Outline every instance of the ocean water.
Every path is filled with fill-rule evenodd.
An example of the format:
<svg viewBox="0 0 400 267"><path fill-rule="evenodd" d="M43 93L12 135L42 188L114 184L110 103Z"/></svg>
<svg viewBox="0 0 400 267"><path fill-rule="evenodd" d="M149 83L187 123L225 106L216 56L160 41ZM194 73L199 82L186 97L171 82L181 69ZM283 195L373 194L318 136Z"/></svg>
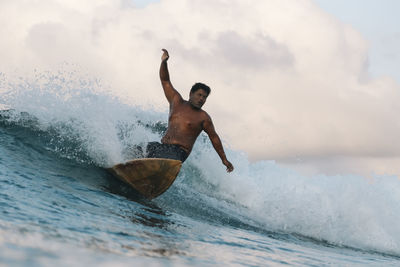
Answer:
<svg viewBox="0 0 400 267"><path fill-rule="evenodd" d="M205 135L200 136L193 151L172 187L161 196L151 201L142 198L107 172L105 168L135 157L135 147L159 139L165 127L166 114L124 103L118 98L96 88L95 82L79 81L70 82L56 76L44 78L1 83L0 103L4 105L0 115L0 266L249 266L400 266L400 182L397 177L385 176L371 178L346 174L334 176L321 175L305 176L271 161L249 162L244 152L227 149L228 157L237 168L228 175Z"/></svg>

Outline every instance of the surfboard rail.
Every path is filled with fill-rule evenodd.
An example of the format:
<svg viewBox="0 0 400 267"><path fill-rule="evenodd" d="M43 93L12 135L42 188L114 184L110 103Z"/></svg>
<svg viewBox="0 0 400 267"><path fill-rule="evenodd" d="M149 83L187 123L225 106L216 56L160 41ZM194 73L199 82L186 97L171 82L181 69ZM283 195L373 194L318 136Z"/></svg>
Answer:
<svg viewBox="0 0 400 267"><path fill-rule="evenodd" d="M143 158L139 159L134 159L123 163L117 164L108 169L113 175L123 182L129 185L146 198L152 199L164 193L174 182L182 166L182 162L178 160L159 158Z"/></svg>

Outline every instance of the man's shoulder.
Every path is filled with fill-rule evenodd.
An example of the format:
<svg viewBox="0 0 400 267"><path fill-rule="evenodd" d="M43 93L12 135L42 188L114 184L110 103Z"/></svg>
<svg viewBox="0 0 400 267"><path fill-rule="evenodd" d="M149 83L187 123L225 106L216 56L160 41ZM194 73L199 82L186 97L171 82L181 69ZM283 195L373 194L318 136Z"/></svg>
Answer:
<svg viewBox="0 0 400 267"><path fill-rule="evenodd" d="M185 103L185 101L181 96L179 93L177 94L171 99L170 104L169 102L171 108L177 107Z"/></svg>
<svg viewBox="0 0 400 267"><path fill-rule="evenodd" d="M210 120L211 122L211 117L205 110L201 109L200 112L201 110L201 116L202 116L204 120Z"/></svg>

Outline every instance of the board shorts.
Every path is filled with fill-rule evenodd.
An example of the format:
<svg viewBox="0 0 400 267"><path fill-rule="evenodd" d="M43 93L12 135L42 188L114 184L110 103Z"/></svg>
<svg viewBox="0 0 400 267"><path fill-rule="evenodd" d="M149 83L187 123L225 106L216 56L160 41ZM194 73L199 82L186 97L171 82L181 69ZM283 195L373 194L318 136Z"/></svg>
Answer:
<svg viewBox="0 0 400 267"><path fill-rule="evenodd" d="M186 160L189 155L189 154L178 145L172 144L164 144L157 142L149 142L146 149L148 158L162 158L173 159L182 161L182 163Z"/></svg>

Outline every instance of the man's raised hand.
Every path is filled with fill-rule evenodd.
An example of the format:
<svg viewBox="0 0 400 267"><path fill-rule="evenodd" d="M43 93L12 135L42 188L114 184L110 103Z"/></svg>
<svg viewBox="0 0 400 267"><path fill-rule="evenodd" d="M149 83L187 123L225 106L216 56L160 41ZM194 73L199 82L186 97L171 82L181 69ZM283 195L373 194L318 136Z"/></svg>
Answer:
<svg viewBox="0 0 400 267"><path fill-rule="evenodd" d="M165 62L169 59L169 54L167 50L166 49L162 49L163 53L162 57L161 58L162 62L166 61Z"/></svg>

